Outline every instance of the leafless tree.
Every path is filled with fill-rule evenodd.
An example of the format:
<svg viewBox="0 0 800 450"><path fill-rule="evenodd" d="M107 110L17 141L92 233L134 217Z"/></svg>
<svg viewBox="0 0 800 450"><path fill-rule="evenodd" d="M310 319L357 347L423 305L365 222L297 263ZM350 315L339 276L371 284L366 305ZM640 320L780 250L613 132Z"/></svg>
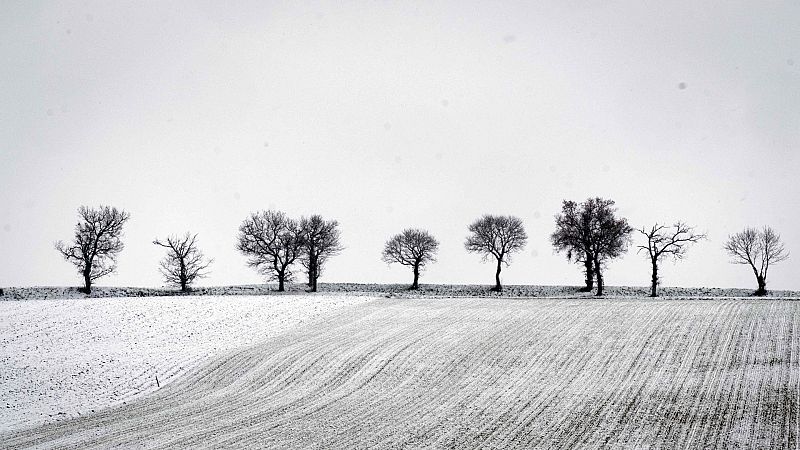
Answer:
<svg viewBox="0 0 800 450"><path fill-rule="evenodd" d="M749 227L744 230L729 237L724 247L732 259L731 263L749 265L755 274L758 285L756 295L762 296L767 294L767 272L771 265L788 259L789 255L779 235L770 227L766 226L760 230Z"/></svg>
<svg viewBox="0 0 800 450"><path fill-rule="evenodd" d="M303 240L302 233L298 224L295 220L289 218L282 212L269 210L251 214L240 226L237 243L237 249L248 257L248 265L255 268L272 280L278 280L278 291L284 291L286 282L292 279L291 265L301 256L303 248Z"/></svg>
<svg viewBox="0 0 800 450"><path fill-rule="evenodd" d="M82 206L77 210L81 220L76 224L73 244L68 245L61 241L56 242L55 246L65 259L75 265L85 281L82 291L89 294L94 280L114 272L116 268L117 255L123 250L124 245L121 239L123 232L123 226L131 216L127 212L108 206L101 206L97 209Z"/></svg>
<svg viewBox="0 0 800 450"><path fill-rule="evenodd" d="M428 263L435 262L435 256L438 249L439 243L428 231L417 229L405 229L403 232L394 236L386 242L382 255L382 259L388 264L395 263L412 267L413 271L413 282L409 289L418 289L418 282L420 273Z"/></svg>
<svg viewBox="0 0 800 450"><path fill-rule="evenodd" d="M593 264L594 258L592 252L591 211L573 201L564 200L562 206L562 212L555 216L556 224L556 230L550 237L552 244L557 252L566 252L567 259L583 265L585 276L585 287L581 288L581 292L591 292L594 286L594 268Z"/></svg>
<svg viewBox="0 0 800 450"><path fill-rule="evenodd" d="M594 277L597 284L597 296L603 295L604 282L603 271L609 261L620 256L627 251L632 230L626 219L615 217L614 201L595 197L578 204L572 201L563 201L562 213L556 216L556 230L551 236L551 242L557 251L565 251L569 260L583 263L586 273L586 287L581 291L591 291Z"/></svg>
<svg viewBox="0 0 800 450"><path fill-rule="evenodd" d="M617 219L613 201L595 197L581 203L565 200L561 208L561 214L556 215L556 230L550 237L550 241L558 252L566 251L568 260L583 264L586 275L586 286L580 291L590 292L595 278L597 282L597 296L603 295L604 280L603 270L609 261L620 256L627 251L630 240L630 235L633 230L625 219Z"/></svg>
<svg viewBox="0 0 800 450"><path fill-rule="evenodd" d="M604 281L603 270L609 261L618 257L625 253L630 245L632 229L625 218L616 218L615 201L597 197L588 199L582 204L590 220L589 224L590 232L590 252L592 256L594 269L597 282L597 296L603 296Z"/></svg>
<svg viewBox="0 0 800 450"><path fill-rule="evenodd" d="M301 233L303 248L303 254L300 260L308 275L308 285L312 293L317 291L317 282L322 273L322 268L329 258L339 253L342 249L340 242L340 232L338 228L338 222L334 220L325 220L319 215L313 215L308 218L302 217L299 225Z"/></svg>
<svg viewBox="0 0 800 450"><path fill-rule="evenodd" d="M214 260L206 260L203 254L197 247L197 234L193 235L187 232L181 237L174 235L170 236L164 241L156 239L152 243L168 250L167 255L160 261L160 271L168 284L180 287L182 292L188 292L191 284L197 279L207 276L206 270Z"/></svg>
<svg viewBox="0 0 800 450"><path fill-rule="evenodd" d="M683 258L690 245L706 238L705 234L695 232L693 227L690 227L680 221L671 226L663 225L656 223L650 229L642 228L637 231L645 236L647 240L646 245L637 245L637 252L645 252L649 256L652 267L651 290L650 297L657 297L657 287L659 283L658 268L658 264L662 258L668 256L673 258L673 260L678 260Z"/></svg>
<svg viewBox="0 0 800 450"><path fill-rule="evenodd" d="M500 277L501 269L503 264L509 265L511 261L511 254L523 249L527 241L527 237L522 220L514 216L504 216L484 215L469 226L470 235L466 238L465 247L469 252L481 253L484 261L492 256L496 261L496 274L495 279L496 283L492 291L502 292Z"/></svg>

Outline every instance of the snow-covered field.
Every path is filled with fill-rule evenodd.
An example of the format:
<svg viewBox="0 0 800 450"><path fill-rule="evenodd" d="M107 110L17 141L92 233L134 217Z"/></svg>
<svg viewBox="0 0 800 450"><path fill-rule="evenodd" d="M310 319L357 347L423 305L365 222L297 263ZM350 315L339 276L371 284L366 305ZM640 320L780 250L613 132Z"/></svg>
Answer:
<svg viewBox="0 0 800 450"><path fill-rule="evenodd" d="M369 297L327 295L305 296L267 296L103 298L15 301L0 301L0 432L85 414L116 404L121 404L157 388L157 381L163 387L175 377L208 361L214 356L247 346L301 325L311 323L345 307L370 301Z"/></svg>
<svg viewBox="0 0 800 450"><path fill-rule="evenodd" d="M420 284L419 290L409 292L407 284L331 283L320 283L319 288L320 292L347 295L381 295L390 293L397 296L412 297L426 296L433 297L549 297L588 298L593 297L593 293L579 292L580 286L516 285L505 285L502 292L491 291L489 285L466 285ZM276 295L303 294L308 287L303 284L286 284L287 293L275 292L276 286L266 284L249 285L197 287L191 294L196 295L226 296L241 295ZM87 297L76 287L8 287L0 300L16 300L82 298ZM709 288L699 287L691 288L669 287L659 287L659 295L665 298L702 298L745 297L752 296L755 288ZM114 297L171 296L182 295L174 289L161 288L117 287L97 286L92 289L91 298ZM646 286L605 286L605 297L642 297L650 295L650 288ZM770 290L769 297L776 298L800 298L800 292Z"/></svg>
<svg viewBox="0 0 800 450"><path fill-rule="evenodd" d="M11 448L220 448L664 448L798 448L800 444L800 302L782 299L712 299L698 300L627 298L582 299L436 298L347 298L313 296L209 299L162 299L145 299L142 308L128 306L134 300L70 301L42 313L51 303L30 301L4 311L3 323L19 323L15 329L3 328L3 339L24 342L3 358L28 350L20 364L33 366L19 373L36 381L12 381L31 390L13 397L33 399L5 417L4 422L49 404L68 407L77 391L84 406L93 401L71 375L109 353L121 358L97 367L90 380L128 372L125 392L133 396L141 386L151 392L96 413L0 433L0 442ZM154 371L168 373L177 366L185 369L157 390L149 380ZM104 396L116 384L95 382L92 395ZM296 327L318 307L317 321ZM51 328L60 322L64 328L50 344ZM49 345L66 354L42 356ZM156 369L142 363L154 348L151 360ZM338 298L338 312L328 313ZM186 325L195 315L198 325ZM240 306L218 304L240 301Z"/></svg>

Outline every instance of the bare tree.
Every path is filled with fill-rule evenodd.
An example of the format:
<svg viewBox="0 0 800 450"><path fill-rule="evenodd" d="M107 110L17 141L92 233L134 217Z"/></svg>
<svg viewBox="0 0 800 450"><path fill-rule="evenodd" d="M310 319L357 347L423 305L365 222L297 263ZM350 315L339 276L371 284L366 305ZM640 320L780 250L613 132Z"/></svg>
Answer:
<svg viewBox="0 0 800 450"><path fill-rule="evenodd" d="M340 232L338 228L338 222L334 220L325 220L319 215L313 215L308 218L302 217L299 225L301 233L303 246L303 254L300 260L308 275L308 285L312 293L317 291L317 282L322 273L322 268L329 258L339 253L342 249L340 242Z"/></svg>
<svg viewBox="0 0 800 450"><path fill-rule="evenodd" d="M594 286L594 272L592 248L591 218L590 211L573 201L564 200L562 204L562 212L555 216L556 224L556 230L550 237L552 244L557 252L565 252L568 260L583 265L585 276L585 286L579 290L585 292L591 292Z"/></svg>
<svg viewBox="0 0 800 450"><path fill-rule="evenodd" d="M248 265L255 268L272 280L278 280L278 291L285 291L285 282L292 280L291 265L301 256L303 247L302 233L296 221L287 217L283 212L269 210L252 214L240 225L237 243L237 249L248 257Z"/></svg>
<svg viewBox="0 0 800 450"><path fill-rule="evenodd" d="M632 229L624 218L619 219L615 217L614 201L597 197L588 199L580 204L572 201L563 201L561 214L556 216L556 230L551 236L551 242L558 252L565 251L569 260L583 264L586 275L586 284L582 291L590 292L595 278L597 283L597 296L603 295L604 282L603 270L609 261L620 256L628 249Z"/></svg>
<svg viewBox="0 0 800 450"><path fill-rule="evenodd" d="M603 270L609 261L618 257L626 252L631 241L630 236L633 230L625 218L616 218L615 202L597 197L588 199L582 205L589 219L590 239L589 246L593 261L593 265L597 282L597 296L602 296L604 285Z"/></svg>
<svg viewBox="0 0 800 450"><path fill-rule="evenodd" d="M123 250L124 246L121 240L123 233L123 226L131 216L127 212L108 206L101 206L97 209L82 206L77 210L81 220L75 226L74 242L70 245L66 245L63 241L56 242L55 246L65 259L75 265L85 281L82 291L89 294L94 280L114 272L116 268L117 255Z"/></svg>
<svg viewBox="0 0 800 450"><path fill-rule="evenodd" d="M314 284L312 278L313 277L318 280L324 273L325 266L328 259L326 255L322 255L318 258L315 270L313 276L311 270L311 263L305 249L298 260L307 277L306 285L310 292Z"/></svg>
<svg viewBox="0 0 800 450"><path fill-rule="evenodd" d="M167 254L160 262L160 271L168 284L179 286L182 292L189 291L190 286L196 279L203 278L209 274L205 271L214 260L206 260L203 254L197 247L197 234L193 235L187 232L181 237L174 235L167 237L166 241L154 240L153 244L163 247L168 250Z"/></svg>
<svg viewBox="0 0 800 450"><path fill-rule="evenodd" d="M504 216L484 215L469 226L470 235L466 238L465 247L469 252L482 253L484 261L492 256L496 261L496 274L495 279L496 283L492 290L498 292L502 291L500 276L502 264L510 265L512 254L524 248L527 241L527 236L521 219L514 216Z"/></svg>
<svg viewBox="0 0 800 450"><path fill-rule="evenodd" d="M789 255L779 235L770 227L766 226L760 230L749 227L743 231L730 236L724 247L732 259L732 263L749 265L755 274L758 285L756 295L762 296L767 294L767 274L769 266L788 259Z"/></svg>
<svg viewBox="0 0 800 450"><path fill-rule="evenodd" d="M696 243L701 240L706 238L706 234L696 233L693 228L681 222L678 222L671 226L655 224L648 230L644 228L636 230L647 238L647 245L637 245L637 252L647 252L652 266L651 289L650 297L657 297L657 287L660 280L658 274L658 264L663 257L669 256L676 260L682 259L688 249L689 245Z"/></svg>
<svg viewBox="0 0 800 450"><path fill-rule="evenodd" d="M394 236L386 242L382 255L382 259L388 264L395 263L412 267L413 271L413 282L409 289L418 289L418 282L420 273L428 263L435 262L435 255L438 249L439 243L428 231L417 229L405 229L403 232Z"/></svg>

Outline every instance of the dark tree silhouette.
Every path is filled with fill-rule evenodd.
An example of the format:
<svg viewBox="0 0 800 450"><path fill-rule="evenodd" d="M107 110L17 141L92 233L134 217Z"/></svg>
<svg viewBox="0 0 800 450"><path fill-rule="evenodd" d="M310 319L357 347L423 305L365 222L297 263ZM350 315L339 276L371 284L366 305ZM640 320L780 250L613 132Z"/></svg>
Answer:
<svg viewBox="0 0 800 450"><path fill-rule="evenodd" d="M481 253L484 261L492 256L496 261L496 267L495 286L491 289L498 292L502 291L500 276L502 264L510 265L512 254L524 248L527 241L527 236L521 219L514 216L504 216L484 215L469 226L470 235L466 238L465 247L468 252Z"/></svg>
<svg viewBox="0 0 800 450"><path fill-rule="evenodd" d="M630 245L632 229L625 218L617 218L615 204L613 200L602 199L598 197L588 199L583 203L583 207L590 219L589 225L590 231L590 252L597 282L597 296L602 296L604 285L603 270L609 261L618 257L625 253Z"/></svg>
<svg viewBox="0 0 800 450"><path fill-rule="evenodd" d="M159 269L167 284L180 287L182 292L188 292L192 283L197 279L203 278L209 274L205 271L214 260L206 260L203 254L197 247L197 234L193 235L187 232L181 237L174 235L170 236L164 241L156 239L152 243L168 250L167 255L161 260Z"/></svg>
<svg viewBox="0 0 800 450"><path fill-rule="evenodd" d="M269 210L251 214L240 226L237 243L237 249L248 257L248 265L255 268L270 279L278 281L278 291L284 291L286 282L292 279L291 265L301 256L303 248L303 239L301 230L296 221L287 217L283 212Z"/></svg>
<svg viewBox="0 0 800 450"><path fill-rule="evenodd" d="M660 280L658 274L658 264L663 257L669 256L676 260L682 259L688 249L689 245L696 243L701 240L706 238L706 234L696 233L693 228L681 222L678 222L671 226L655 224L648 230L644 228L636 230L647 238L647 244L637 246L637 252L645 252L650 259L652 268L651 287L651 297L657 297L657 287Z"/></svg>
<svg viewBox="0 0 800 450"><path fill-rule="evenodd" d="M334 220L325 220L319 215L313 215L308 218L302 217L299 224L303 246L303 254L300 260L308 275L308 285L312 293L317 291L317 282L322 273L322 268L329 258L339 253L342 249L340 242L340 232L338 228L338 222Z"/></svg>
<svg viewBox="0 0 800 450"><path fill-rule="evenodd" d="M593 278L597 280L597 296L603 295L604 282L603 273L604 266L612 259L616 258L627 251L632 230L625 218L615 218L614 201L598 198L588 199L580 204L570 201L564 201L562 205L562 213L556 216L556 230L551 236L551 242L557 251L565 251L569 260L583 263L586 273L586 286L582 291L591 291Z"/></svg>
<svg viewBox="0 0 800 450"><path fill-rule="evenodd" d="M731 263L749 265L756 276L758 288L755 294L760 296L767 295L767 273L770 266L789 258L789 254L781 240L780 236L770 227L766 226L760 230L749 227L743 231L730 236L724 247L732 259Z"/></svg>
<svg viewBox="0 0 800 450"><path fill-rule="evenodd" d="M409 289L418 289L418 282L420 273L428 263L435 262L435 256L438 249L439 243L428 231L417 229L405 229L403 232L394 236L386 242L382 255L382 259L388 264L395 263L412 267L413 273L413 282Z"/></svg>
<svg viewBox="0 0 800 450"><path fill-rule="evenodd" d="M583 264L586 275L586 286L580 290L586 292L592 291L593 279L597 279L597 295L603 295L603 269L609 260L616 258L626 252L630 243L630 235L633 230L625 219L616 219L615 215L614 201L595 197L581 203L565 200L561 207L561 214L556 215L556 230L550 237L550 241L558 252L566 252L568 260Z"/></svg>
<svg viewBox="0 0 800 450"><path fill-rule="evenodd" d="M565 252L568 260L583 265L585 276L585 286L579 290L585 292L590 292L594 286L594 271L591 241L591 211L573 201L564 200L562 204L562 212L555 216L556 224L556 230L550 237L552 244L557 252Z"/></svg>
<svg viewBox="0 0 800 450"><path fill-rule="evenodd" d="M127 212L108 206L101 206L97 209L82 206L77 210L81 220L76 224L74 239L72 245L67 245L62 241L58 241L55 246L65 259L75 265L84 280L83 292L89 294L94 280L114 272L116 268L116 257L124 248L121 238L123 234L123 226L131 216Z"/></svg>

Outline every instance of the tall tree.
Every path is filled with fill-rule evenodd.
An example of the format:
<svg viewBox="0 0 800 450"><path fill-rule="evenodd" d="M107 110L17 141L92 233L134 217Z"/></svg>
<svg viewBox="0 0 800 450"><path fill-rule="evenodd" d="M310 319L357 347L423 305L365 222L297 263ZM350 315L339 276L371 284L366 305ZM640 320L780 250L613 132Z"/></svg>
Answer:
<svg viewBox="0 0 800 450"><path fill-rule="evenodd" d="M757 281L758 287L756 295L762 296L767 294L767 274L771 265L788 259L789 255L780 236L770 227L766 226L760 230L749 227L744 230L729 237L724 247L727 252L732 259L731 263L749 265L753 271Z"/></svg>
<svg viewBox="0 0 800 450"><path fill-rule="evenodd" d="M307 272L309 289L313 292L317 292L317 281L321 275L323 266L330 257L339 253L342 249L340 242L340 232L338 228L338 222L334 220L325 220L319 215L313 215L307 218L302 216L299 226L301 233L303 248L303 254L301 258L301 262Z"/></svg>
<svg viewBox="0 0 800 450"><path fill-rule="evenodd" d="M129 220L130 216L127 212L108 206L101 206L96 209L82 206L77 210L81 220L76 224L73 243L69 246L62 241L56 242L55 247L67 261L75 265L84 280L83 292L89 294L94 280L114 272L116 268L117 256L125 247L121 239L123 234L123 225Z"/></svg>
<svg viewBox="0 0 800 450"><path fill-rule="evenodd" d="M565 251L569 260L583 263L586 274L586 286L581 291L591 291L594 277L597 283L597 296L603 295L604 284L603 271L604 267L610 260L618 257L626 251L629 244L632 229L624 218L618 219L615 215L614 201L595 197L578 204L572 201L564 201L562 205L562 213L556 216L556 230L551 236L551 242L557 251Z"/></svg>
<svg viewBox="0 0 800 450"><path fill-rule="evenodd" d="M631 240L630 236L633 230L625 218L616 218L615 202L597 197L586 200L583 205L589 218L590 242L589 246L593 261L593 265L597 282L597 296L602 296L604 286L603 269L610 260L617 258L626 252Z"/></svg>
<svg viewBox="0 0 800 450"><path fill-rule="evenodd" d="M585 286L581 288L581 292L591 292L594 286L594 273L591 232L591 211L573 201L564 200L562 204L562 212L555 216L556 224L556 231L550 236L551 242L557 252L565 252L568 260L582 265L585 275Z"/></svg>
<svg viewBox="0 0 800 450"><path fill-rule="evenodd" d="M382 259L388 264L395 263L412 267L413 273L413 282L409 289L418 289L418 282L421 270L428 264L436 261L435 256L438 249L439 243L427 230L413 229L405 229L403 232L394 236L386 242L382 255Z"/></svg>
<svg viewBox="0 0 800 450"><path fill-rule="evenodd" d="M496 216L487 214L473 222L469 227L470 235L466 238L465 247L468 252L481 253L484 261L490 258L494 258L496 263L495 286L491 289L498 292L502 291L500 276L503 263L509 266L512 254L523 249L527 242L527 237L522 220L514 216Z"/></svg>
<svg viewBox="0 0 800 450"><path fill-rule="evenodd" d="M167 249L167 255L161 260L159 269L168 284L180 287L182 292L188 292L192 283L197 279L206 277L208 273L206 270L214 260L207 260L197 246L197 234L186 233L181 237L174 235L168 236L166 240L155 239L152 243Z"/></svg>
<svg viewBox="0 0 800 450"><path fill-rule="evenodd" d="M266 275L269 280L278 280L278 291L284 291L286 282L292 279L291 265L301 256L303 248L303 238L301 230L296 221L287 217L283 212L269 210L251 214L240 226L237 242L237 249L248 257L248 265Z"/></svg>
<svg viewBox="0 0 800 450"><path fill-rule="evenodd" d="M701 240L706 238L706 234L696 233L693 228L681 222L678 222L671 226L655 224L649 229L642 228L637 231L645 236L647 240L646 244L637 246L637 252L645 252L650 259L652 269L651 286L651 297L657 297L657 287L659 283L658 269L658 265L661 259L667 256L671 257L675 260L683 259L689 246Z"/></svg>

